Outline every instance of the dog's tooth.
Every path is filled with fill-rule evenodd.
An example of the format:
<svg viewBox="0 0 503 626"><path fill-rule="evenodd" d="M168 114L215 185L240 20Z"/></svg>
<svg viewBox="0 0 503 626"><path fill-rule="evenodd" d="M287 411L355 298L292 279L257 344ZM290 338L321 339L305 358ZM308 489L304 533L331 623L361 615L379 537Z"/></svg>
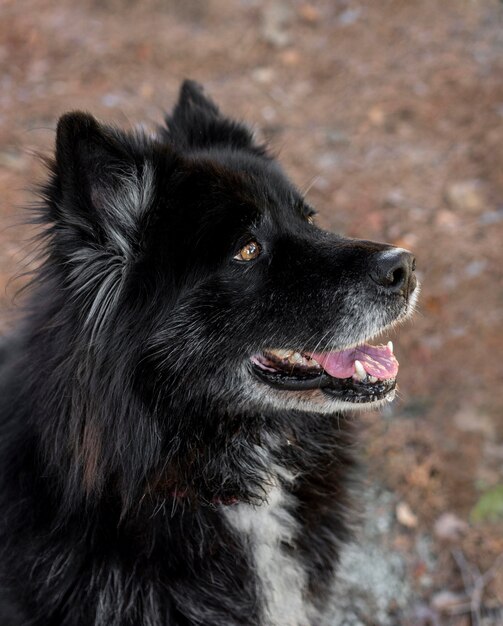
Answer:
<svg viewBox="0 0 503 626"><path fill-rule="evenodd" d="M386 398L388 402L392 403L391 402L395 399L395 396L396 392L394 388L392 391L390 391Z"/></svg>
<svg viewBox="0 0 503 626"><path fill-rule="evenodd" d="M303 360L303 364L307 367L311 368L322 369L320 365L313 358L308 355L302 355Z"/></svg>
<svg viewBox="0 0 503 626"><path fill-rule="evenodd" d="M295 352L291 355L290 359L296 363L301 363L305 360L299 352Z"/></svg>
<svg viewBox="0 0 503 626"><path fill-rule="evenodd" d="M391 353L393 353L394 349L393 342L391 341L390 340L387 344L387 346Z"/></svg>
<svg viewBox="0 0 503 626"><path fill-rule="evenodd" d="M367 374L362 364L359 360L355 360L354 364L355 368L355 372L358 378L363 381L366 378Z"/></svg>
<svg viewBox="0 0 503 626"><path fill-rule="evenodd" d="M370 383L374 383L378 381L377 377L373 376L371 376L369 375L368 379Z"/></svg>

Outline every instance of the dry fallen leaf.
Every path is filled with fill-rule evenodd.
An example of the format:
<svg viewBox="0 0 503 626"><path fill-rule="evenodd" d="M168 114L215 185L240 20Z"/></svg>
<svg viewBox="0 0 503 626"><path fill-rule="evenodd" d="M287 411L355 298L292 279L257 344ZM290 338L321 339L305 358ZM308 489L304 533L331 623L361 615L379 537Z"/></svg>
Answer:
<svg viewBox="0 0 503 626"><path fill-rule="evenodd" d="M399 523L404 526L408 528L415 528L418 523L418 519L411 509L409 505L405 502L399 502L396 507L396 516Z"/></svg>

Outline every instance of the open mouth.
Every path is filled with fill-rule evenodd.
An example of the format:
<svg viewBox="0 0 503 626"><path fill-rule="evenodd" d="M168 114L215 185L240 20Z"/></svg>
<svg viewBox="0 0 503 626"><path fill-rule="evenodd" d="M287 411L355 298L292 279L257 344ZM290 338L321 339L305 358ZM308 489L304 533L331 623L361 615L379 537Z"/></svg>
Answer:
<svg viewBox="0 0 503 626"><path fill-rule="evenodd" d="M347 402L358 403L368 403L386 399L390 401L394 398L398 368L398 362L394 356L392 341L385 345L376 345L364 344L340 351L322 352L297 352L292 350L270 349L251 357L253 371L260 380L277 389L296 391L318 389L330 396Z"/></svg>

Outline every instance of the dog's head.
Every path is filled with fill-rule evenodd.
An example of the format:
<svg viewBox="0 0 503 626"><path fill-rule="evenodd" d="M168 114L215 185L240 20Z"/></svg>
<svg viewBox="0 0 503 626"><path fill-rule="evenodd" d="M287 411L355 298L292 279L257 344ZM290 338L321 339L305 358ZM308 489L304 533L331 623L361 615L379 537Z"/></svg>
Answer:
<svg viewBox="0 0 503 626"><path fill-rule="evenodd" d="M217 402L229 407L248 406L254 410L293 408L324 413L378 403L393 396L398 366L391 345L371 346L367 342L410 314L417 296L414 259L410 252L384 244L327 233L316 226L313 210L277 164L244 126L225 118L194 82L185 82L178 104L157 137L126 133L101 125L89 115L77 113L64 116L59 123L56 161L58 188L52 207L58 231L54 244L67 270L67 284L90 343L103 350L111 335L135 345L132 367L138 389L148 389L157 404L179 403L179 394L202 407Z"/></svg>
<svg viewBox="0 0 503 626"><path fill-rule="evenodd" d="M129 133L101 124L88 114L71 112L59 120L53 176L46 187L43 220L47 223L48 259L37 276L47 305L37 326L54 338L35 347L48 372L47 398L70 417L64 425L47 426L48 447L68 436L74 443L85 483L95 484L105 468L135 485L132 471L143 477L179 449L184 459L173 465L190 464L201 441L207 442L206 465L228 450L232 431L257 428L253 416L297 414L322 414L378 404L393 397L398 367L391 344L374 346L366 343L411 313L418 293L412 253L389 245L329 234L316 226L313 210L263 146L257 144L248 128L225 117L194 83L185 82L175 109L154 137L143 132ZM235 462L243 468L242 446Z"/></svg>

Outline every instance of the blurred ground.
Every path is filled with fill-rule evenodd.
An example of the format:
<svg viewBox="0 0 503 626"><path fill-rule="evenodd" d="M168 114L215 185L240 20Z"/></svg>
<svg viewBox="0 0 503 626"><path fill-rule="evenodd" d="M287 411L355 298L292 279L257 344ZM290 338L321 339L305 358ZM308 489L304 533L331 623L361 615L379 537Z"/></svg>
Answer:
<svg viewBox="0 0 503 626"><path fill-rule="evenodd" d="M23 244L28 230L12 225L24 218L20 209L34 199L25 189L44 175L34 151L51 152L57 116L68 109L88 109L100 117L126 126L160 122L162 111L173 103L181 79L188 76L202 82L226 112L255 124L257 132L272 142L288 172L320 212L319 223L348 235L389 241L415 250L424 287L419 315L393 337L401 364L401 398L380 415L364 416L362 432L368 468L367 521L362 529L360 554L351 554L341 582L341 624L490 625L503 624L503 368L500 361L503 348L503 5L495 0L323 0L310 2L250 0L117 0L66 2L51 0L0 0L0 333L11 324L13 297L22 280L7 286L7 279L31 261Z"/></svg>

